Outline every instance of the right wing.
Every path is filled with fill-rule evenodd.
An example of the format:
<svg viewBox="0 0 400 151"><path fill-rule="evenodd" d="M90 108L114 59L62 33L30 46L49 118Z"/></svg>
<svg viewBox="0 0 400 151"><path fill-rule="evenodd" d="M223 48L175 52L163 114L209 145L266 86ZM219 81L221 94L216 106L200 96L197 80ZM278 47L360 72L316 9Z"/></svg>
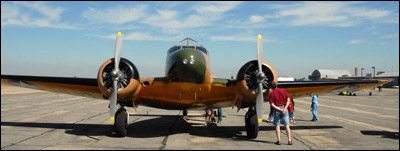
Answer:
<svg viewBox="0 0 400 151"><path fill-rule="evenodd" d="M344 91L356 91L376 87L392 81L391 79L384 79L386 80L380 79L381 80L375 79L365 79L361 80L330 80L308 81L299 81L279 82L277 87L285 89L291 96L295 98L300 97L309 96L312 94L338 93Z"/></svg>

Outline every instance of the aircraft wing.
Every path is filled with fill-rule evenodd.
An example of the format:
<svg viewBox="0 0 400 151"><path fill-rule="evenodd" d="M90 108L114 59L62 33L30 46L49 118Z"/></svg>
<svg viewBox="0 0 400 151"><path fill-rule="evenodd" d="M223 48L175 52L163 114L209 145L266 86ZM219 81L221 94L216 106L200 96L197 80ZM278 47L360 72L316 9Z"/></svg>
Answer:
<svg viewBox="0 0 400 151"><path fill-rule="evenodd" d="M365 79L361 80L330 80L308 81L294 81L282 82L278 82L278 87L281 88L286 89L286 90L291 96L295 98L298 97L308 96L311 94L317 94L338 93L344 91L355 91L376 87L382 85L391 81L391 79L384 79L386 80L378 79Z"/></svg>
<svg viewBox="0 0 400 151"><path fill-rule="evenodd" d="M24 87L41 90L55 92L68 94L81 96L94 98L103 99L103 96L98 87L97 79L93 78L83 78L61 77L55 77L35 76L31 76L9 75L1 75L1 80L2 84L8 84L16 86Z"/></svg>
<svg viewBox="0 0 400 151"><path fill-rule="evenodd" d="M310 94L337 94L343 91L356 91L376 87L392 81L391 79L384 79L386 80L378 79L365 79L363 80L331 80L309 81L298 81L278 82L278 87L284 89L294 98L310 96ZM244 92L250 91L246 88L244 89L239 86L240 81L224 79L214 79L214 81L219 81L213 84L213 88L216 93L209 95L216 98L228 98L233 99L231 104L235 104L238 108L243 108L248 107L248 104L255 104L255 92L252 92L246 95ZM268 94L264 92L264 102L268 102ZM216 104L215 107L227 107L227 104Z"/></svg>

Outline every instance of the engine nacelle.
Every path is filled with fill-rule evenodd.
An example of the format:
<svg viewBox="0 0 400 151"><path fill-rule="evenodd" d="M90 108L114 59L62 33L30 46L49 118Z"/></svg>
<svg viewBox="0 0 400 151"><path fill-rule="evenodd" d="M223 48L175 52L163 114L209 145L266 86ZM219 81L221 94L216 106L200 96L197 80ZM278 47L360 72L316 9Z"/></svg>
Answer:
<svg viewBox="0 0 400 151"><path fill-rule="evenodd" d="M141 85L139 81L139 74L137 69L133 63L128 60L124 58L121 58L120 61L119 69L122 75L118 83L117 98L118 102L127 102L131 100L134 101L140 90L141 86ZM111 89L113 86L113 82L111 74L114 68L114 58L112 58L103 63L99 70L98 75L97 82L98 80L98 85L102 93L105 98L109 98L111 95Z"/></svg>
<svg viewBox="0 0 400 151"><path fill-rule="evenodd" d="M258 89L257 78L258 68L258 64L257 60L252 60L243 65L239 71L237 75L237 92L244 102L252 104L255 104L256 98L256 92ZM277 84L277 75L275 69L268 63L264 61L262 63L262 70L265 76L266 76L266 80L263 82L264 96L264 100L268 100L268 97L270 91L271 93L270 87L270 83L274 80Z"/></svg>

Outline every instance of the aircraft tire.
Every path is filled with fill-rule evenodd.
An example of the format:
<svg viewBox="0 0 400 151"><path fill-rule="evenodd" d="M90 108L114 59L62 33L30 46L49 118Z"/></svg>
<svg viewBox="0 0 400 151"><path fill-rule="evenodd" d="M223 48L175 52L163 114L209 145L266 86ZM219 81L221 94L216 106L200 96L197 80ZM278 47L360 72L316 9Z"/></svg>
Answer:
<svg viewBox="0 0 400 151"><path fill-rule="evenodd" d="M125 109L121 108L123 109L118 110L116 114L114 124L116 131L119 136L124 137L127 135L127 125L128 127L127 119L128 119L127 117L128 115Z"/></svg>
<svg viewBox="0 0 400 151"><path fill-rule="evenodd" d="M245 124L247 135L248 138L253 139L257 137L258 136L258 132L259 128L258 126L257 115L255 111L255 110L252 109L248 111L245 116Z"/></svg>

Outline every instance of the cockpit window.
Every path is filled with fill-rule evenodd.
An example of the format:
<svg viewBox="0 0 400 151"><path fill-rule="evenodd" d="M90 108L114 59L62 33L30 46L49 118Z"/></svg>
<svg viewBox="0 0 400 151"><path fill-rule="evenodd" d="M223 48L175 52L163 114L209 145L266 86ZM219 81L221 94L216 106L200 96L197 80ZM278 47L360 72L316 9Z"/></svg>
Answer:
<svg viewBox="0 0 400 151"><path fill-rule="evenodd" d="M182 46L183 49L194 49L194 46Z"/></svg>
<svg viewBox="0 0 400 151"><path fill-rule="evenodd" d="M207 50L203 47L199 46L175 46L171 48L170 48L168 52L169 54L181 49L195 49L202 52L206 54L208 54Z"/></svg>
<svg viewBox="0 0 400 151"><path fill-rule="evenodd" d="M176 46L171 48L170 48L168 52L169 53L171 53L177 50L180 50L181 49L180 46Z"/></svg>
<svg viewBox="0 0 400 151"><path fill-rule="evenodd" d="M207 53L207 52L205 48L201 47L196 47L196 49L205 53L206 55Z"/></svg>

